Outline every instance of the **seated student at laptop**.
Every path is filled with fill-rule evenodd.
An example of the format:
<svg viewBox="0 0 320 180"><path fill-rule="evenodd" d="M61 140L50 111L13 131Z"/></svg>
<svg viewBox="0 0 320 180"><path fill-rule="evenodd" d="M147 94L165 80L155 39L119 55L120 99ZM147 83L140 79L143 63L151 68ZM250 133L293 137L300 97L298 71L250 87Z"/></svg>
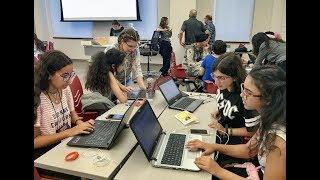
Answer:
<svg viewBox="0 0 320 180"><path fill-rule="evenodd" d="M40 104L37 110L37 118L34 127L34 133L36 137L34 139L34 149L42 148L45 149L44 151L39 150L37 155L35 149L35 157L39 156L47 150L45 147L58 143L63 139L79 134L89 134L93 129L94 120L90 120L84 123L74 110L74 102L69 85L72 81L75 75L71 59L63 53L59 51L53 50L44 53L39 65L35 69L35 87L40 90Z"/></svg>
<svg viewBox="0 0 320 180"><path fill-rule="evenodd" d="M82 105L84 110L88 110L92 109L101 111L100 114L101 114L110 109L114 106L116 101L123 103L127 101L127 96L126 94L127 88L118 81L115 77L119 71L121 71L123 68L122 64L126 55L125 53L114 48L109 50L105 53L101 51L96 54L92 57L92 63L89 68L86 79L85 88L91 92L84 94L81 98Z"/></svg>
<svg viewBox="0 0 320 180"><path fill-rule="evenodd" d="M218 57L226 52L227 46L225 42L221 40L216 40L213 45L212 49L213 49L214 54L209 54L206 56L205 57L201 65L200 70L200 74L202 75L203 73L202 80L204 81L208 80L210 81L214 81L213 77L211 76L212 70L212 68Z"/></svg>
<svg viewBox="0 0 320 180"><path fill-rule="evenodd" d="M194 140L187 143L187 147L191 150L203 149L204 151L201 157L197 158L195 162L198 167L207 171L220 179L243 179L236 174L227 170L213 160L208 155L216 151L231 156L241 158L248 158L258 156L259 163L264 176L259 179L269 180L280 179L286 179L286 77L285 73L280 67L267 65L254 68L250 72L242 86L242 90L241 95L245 108L249 110L257 110L260 114L260 121L261 123L258 130L252 138L246 144L236 145L232 145L210 144L202 142L198 140ZM257 178L257 173L246 178L251 179L255 175ZM242 177L246 177L246 174L242 174Z"/></svg>
<svg viewBox="0 0 320 180"><path fill-rule="evenodd" d="M215 82L219 89L218 90L217 95L218 111L213 112L212 115L214 119L209 125L209 127L219 129L218 133L223 135L224 133L228 133L230 137L228 144L239 144L243 142L244 135L251 137L254 133L255 128L258 123L257 118L253 118L254 116L254 112L245 110L243 103L240 96L241 90L240 84L243 83L246 76L246 72L242 65L241 59L234 53L227 53L219 57L213 67L213 74ZM247 122L245 121L245 117L249 121Z"/></svg>

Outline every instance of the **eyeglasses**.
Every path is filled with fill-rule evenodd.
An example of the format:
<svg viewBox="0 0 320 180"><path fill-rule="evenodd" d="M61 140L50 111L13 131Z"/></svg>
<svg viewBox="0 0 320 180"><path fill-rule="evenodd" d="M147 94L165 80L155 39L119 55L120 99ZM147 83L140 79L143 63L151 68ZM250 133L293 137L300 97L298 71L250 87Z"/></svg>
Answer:
<svg viewBox="0 0 320 180"><path fill-rule="evenodd" d="M61 76L63 81L66 82L70 81L68 80L73 80L73 79L75 76L76 75L74 71L70 72L72 73L66 73L59 75Z"/></svg>
<svg viewBox="0 0 320 180"><path fill-rule="evenodd" d="M137 47L137 43L136 45L130 45L126 42L125 42L128 47L131 48L135 49Z"/></svg>
<svg viewBox="0 0 320 180"><path fill-rule="evenodd" d="M262 95L254 95L250 90L245 88L244 85L244 83L241 83L240 87L241 85L241 91L246 97L250 96L255 97L262 97Z"/></svg>
<svg viewBox="0 0 320 180"><path fill-rule="evenodd" d="M211 75L212 79L216 79L220 81L223 81L227 79L228 78L232 78L229 76L214 76L214 74L213 73L209 74Z"/></svg>

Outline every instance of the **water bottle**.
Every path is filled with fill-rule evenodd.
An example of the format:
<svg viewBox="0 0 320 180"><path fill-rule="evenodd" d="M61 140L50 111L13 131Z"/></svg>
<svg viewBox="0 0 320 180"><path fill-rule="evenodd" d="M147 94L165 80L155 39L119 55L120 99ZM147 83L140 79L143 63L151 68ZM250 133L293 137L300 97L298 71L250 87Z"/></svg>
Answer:
<svg viewBox="0 0 320 180"><path fill-rule="evenodd" d="M153 85L154 81L152 77L148 77L147 80L147 98L152 97L153 91Z"/></svg>

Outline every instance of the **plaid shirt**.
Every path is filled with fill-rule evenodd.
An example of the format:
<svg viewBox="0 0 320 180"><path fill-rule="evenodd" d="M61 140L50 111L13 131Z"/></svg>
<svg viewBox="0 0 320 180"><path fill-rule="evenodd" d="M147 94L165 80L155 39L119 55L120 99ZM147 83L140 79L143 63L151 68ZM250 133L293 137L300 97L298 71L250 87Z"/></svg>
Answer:
<svg viewBox="0 0 320 180"><path fill-rule="evenodd" d="M210 39L209 44L213 44L215 40L215 35L216 35L215 31L215 27L212 21L208 21L208 22L205 26L205 27L210 33Z"/></svg>

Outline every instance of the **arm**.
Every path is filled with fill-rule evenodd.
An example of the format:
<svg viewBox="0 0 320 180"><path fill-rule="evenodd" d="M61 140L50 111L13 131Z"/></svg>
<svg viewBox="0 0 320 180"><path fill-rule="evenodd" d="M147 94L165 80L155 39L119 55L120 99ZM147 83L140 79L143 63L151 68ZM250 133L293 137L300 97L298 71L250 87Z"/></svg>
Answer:
<svg viewBox="0 0 320 180"><path fill-rule="evenodd" d="M140 53L139 49L137 49L137 54L135 58L136 58L134 62L134 63L133 67L134 65L135 74L137 78L137 82L141 90L142 89L146 89L146 87L144 83L143 78L141 67L141 63L140 65L141 60Z"/></svg>
<svg viewBox="0 0 320 180"><path fill-rule="evenodd" d="M113 93L121 103L125 103L127 100L126 92L125 94L124 91L123 92L118 84L118 82L114 76L111 72L109 72L109 76L110 86Z"/></svg>
<svg viewBox="0 0 320 180"><path fill-rule="evenodd" d="M184 33L183 31L180 31L179 35L178 33L179 41L179 42L181 46L185 46L185 44L186 43L182 42L182 37Z"/></svg>
<svg viewBox="0 0 320 180"><path fill-rule="evenodd" d="M249 132L248 133L247 128L243 127L244 128L229 128L232 129L228 131L232 132L232 136L243 136L252 137L255 133L255 131L251 132Z"/></svg>
<svg viewBox="0 0 320 180"><path fill-rule="evenodd" d="M273 150L271 150L267 156L265 170L263 179L266 180L271 180L286 179L286 143L283 139L278 136L276 136L275 143L276 148Z"/></svg>
<svg viewBox="0 0 320 180"><path fill-rule="evenodd" d="M61 132L48 135L38 135L38 136L34 138L34 149L44 147L58 142L68 137L70 137L69 131L67 130ZM34 133L36 134L40 134L40 127L34 127Z"/></svg>
<svg viewBox="0 0 320 180"><path fill-rule="evenodd" d="M259 48L259 52L254 64L253 68L256 67L261 66L262 64L262 62L265 58L267 54L267 50L265 44L266 43L262 43Z"/></svg>

